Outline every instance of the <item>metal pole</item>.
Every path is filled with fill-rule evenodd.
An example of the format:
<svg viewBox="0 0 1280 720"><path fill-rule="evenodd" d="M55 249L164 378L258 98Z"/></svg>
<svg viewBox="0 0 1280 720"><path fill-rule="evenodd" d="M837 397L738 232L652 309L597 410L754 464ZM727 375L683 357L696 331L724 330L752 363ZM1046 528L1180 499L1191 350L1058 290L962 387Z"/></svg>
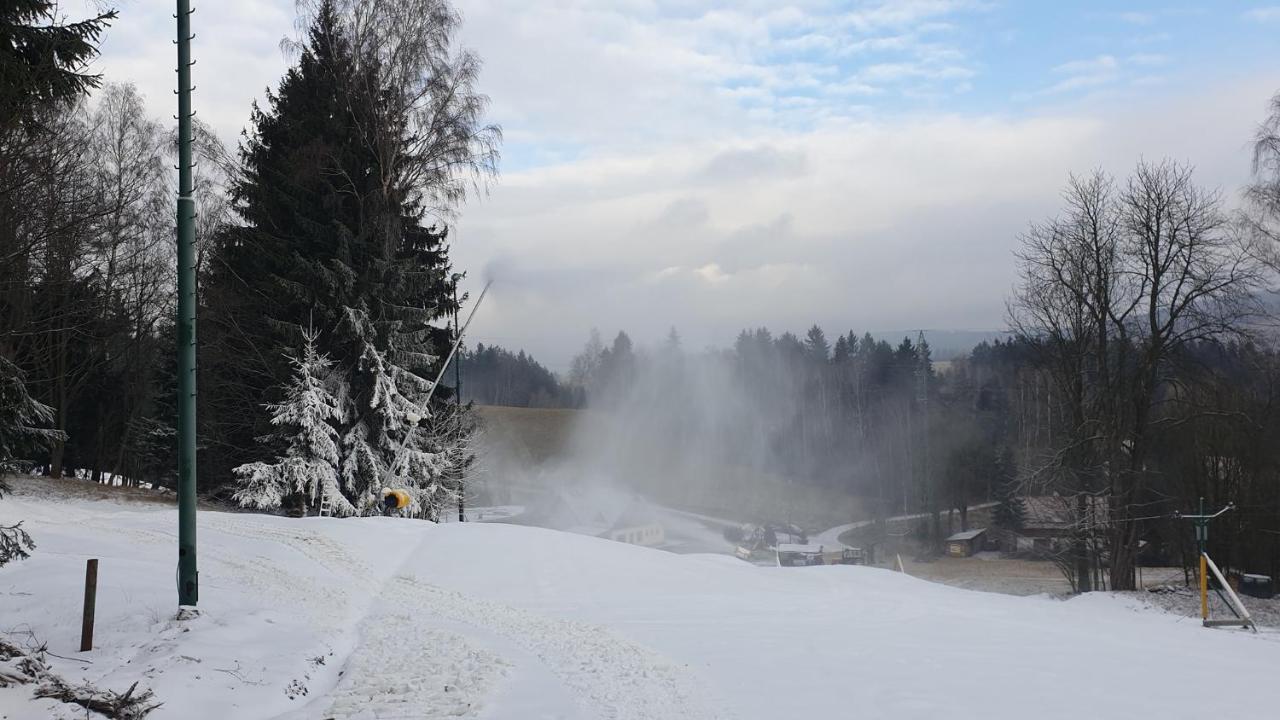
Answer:
<svg viewBox="0 0 1280 720"><path fill-rule="evenodd" d="M461 422L461 367L462 359L460 355L454 366L455 372L455 407L458 414L459 422ZM458 516L459 522L465 522L465 488L464 481L460 477L459 482L458 505ZM453 286L453 299L454 303L453 316L455 335L459 334L458 315L459 308L457 292L457 285L459 277L455 274Z"/></svg>
<svg viewBox="0 0 1280 720"><path fill-rule="evenodd" d="M446 358L426 396L419 403L420 407L427 411L431 399L462 342L464 336L470 325L492 282L488 281L485 285L471 310L467 320L458 332L450 352ZM386 487L400 463L400 459L405 448L418 426L416 420L411 425L399 444L391 463L384 473L382 486Z"/></svg>
<svg viewBox="0 0 1280 720"><path fill-rule="evenodd" d="M1199 497L1199 512L1200 518L1197 522L1198 527L1197 532L1198 550L1201 555L1205 555L1207 543L1207 533L1208 521L1206 518L1204 496Z"/></svg>
<svg viewBox="0 0 1280 720"><path fill-rule="evenodd" d="M178 598L180 606L196 606L198 601L198 580L196 542L196 339L195 210L192 173L191 85L190 18L190 0L177 0L178 118L179 190L177 201L177 267L178 437L178 492L179 520Z"/></svg>

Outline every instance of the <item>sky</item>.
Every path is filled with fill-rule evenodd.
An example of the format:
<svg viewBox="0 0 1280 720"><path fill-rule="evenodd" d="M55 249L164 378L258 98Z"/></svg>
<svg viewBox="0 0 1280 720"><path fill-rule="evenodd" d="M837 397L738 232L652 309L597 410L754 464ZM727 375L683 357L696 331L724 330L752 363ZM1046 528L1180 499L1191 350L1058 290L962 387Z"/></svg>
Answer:
<svg viewBox="0 0 1280 720"><path fill-rule="evenodd" d="M816 322L828 332L1003 329L1006 299L1017 278L1013 252L1026 225L1055 214L1067 176L1100 168L1122 178L1140 159L1170 158L1195 166L1197 179L1233 205L1249 175L1249 140L1280 83L1280 6L1257 2L1070 2L946 0L744 2L454 0L465 21L458 40L485 61L478 88L491 98L489 118L505 131L500 177L458 209L452 257L473 290L491 278L494 287L477 314L470 340L528 350L552 369L564 372L594 326L608 339L624 329L641 345L656 345L675 326L688 349L730 345L741 328L762 326L801 333ZM194 0L195 108L229 144L237 143L252 101L277 82L289 62L280 42L297 35L293 0ZM97 68L110 80L135 82L158 117L173 115L172 2L119 0L120 19L107 33Z"/></svg>

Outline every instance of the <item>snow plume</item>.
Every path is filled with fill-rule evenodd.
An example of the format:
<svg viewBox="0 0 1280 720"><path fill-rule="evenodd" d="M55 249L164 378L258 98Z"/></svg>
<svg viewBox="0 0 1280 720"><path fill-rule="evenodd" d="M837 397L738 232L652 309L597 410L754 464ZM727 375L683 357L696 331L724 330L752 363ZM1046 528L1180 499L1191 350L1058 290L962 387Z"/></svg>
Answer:
<svg viewBox="0 0 1280 720"><path fill-rule="evenodd" d="M734 351L684 352L674 330L658 350L633 350L624 334L586 362L589 406L574 426L565 463L554 473L557 481L581 486L606 485L634 491L658 503L740 521L782 521L816 525L845 521L859 509L833 460L810 450L818 435L831 436L835 430L816 413L814 378L786 372L771 341L762 353L743 343Z"/></svg>

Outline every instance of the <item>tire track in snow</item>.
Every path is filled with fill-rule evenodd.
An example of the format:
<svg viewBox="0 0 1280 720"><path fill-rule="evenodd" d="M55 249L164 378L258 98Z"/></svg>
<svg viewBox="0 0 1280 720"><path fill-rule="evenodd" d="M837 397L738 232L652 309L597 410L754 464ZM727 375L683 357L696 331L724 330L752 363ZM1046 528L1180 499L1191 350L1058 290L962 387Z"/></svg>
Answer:
<svg viewBox="0 0 1280 720"><path fill-rule="evenodd" d="M590 716L606 720L647 720L673 718L692 720L721 720L728 716L706 696L694 675L655 651L625 639L604 627L541 616L524 610L457 593L403 575L395 580L409 589L425 613L501 636L534 656L562 682Z"/></svg>

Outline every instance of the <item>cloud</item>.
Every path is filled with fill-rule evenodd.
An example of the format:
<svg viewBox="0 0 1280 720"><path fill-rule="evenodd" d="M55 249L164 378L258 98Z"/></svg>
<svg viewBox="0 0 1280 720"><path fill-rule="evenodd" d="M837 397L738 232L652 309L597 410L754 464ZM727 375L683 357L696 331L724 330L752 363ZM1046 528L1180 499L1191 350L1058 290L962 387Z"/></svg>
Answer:
<svg viewBox="0 0 1280 720"><path fill-rule="evenodd" d="M1170 58L1166 55L1153 53L1139 53L1127 57L1126 61L1131 64L1144 67L1154 67L1166 65L1170 62Z"/></svg>
<svg viewBox="0 0 1280 720"><path fill-rule="evenodd" d="M1121 66L1120 62L1112 55L1100 55L1093 58L1072 61L1060 64L1052 69L1053 73L1066 77L1039 91L1033 95L1050 95L1083 89L1095 88L1113 83L1119 79Z"/></svg>
<svg viewBox="0 0 1280 720"><path fill-rule="evenodd" d="M1147 13L1132 11L1127 12L1122 12L1119 16L1122 21L1136 25L1148 25L1154 22L1155 18L1151 13Z"/></svg>
<svg viewBox="0 0 1280 720"><path fill-rule="evenodd" d="M1280 6L1260 6L1246 11L1241 15L1244 19L1256 22L1268 23L1280 20Z"/></svg>
<svg viewBox="0 0 1280 720"><path fill-rule="evenodd" d="M650 153L609 155L508 175L487 201L467 207L454 253L463 268L500 251L515 255L533 280L521 286L527 297L482 310L476 324L497 341L522 345L557 368L565 364L593 325L610 334L624 328L640 343L657 343L674 324L692 348L729 344L739 328L764 324L778 330L803 328L813 323L843 330L930 327L999 328L1004 320L1004 299L1014 280L1013 247L1027 223L1057 213L1061 186L1069 173L1101 167L1123 177L1139 157L1171 157L1196 165L1198 182L1231 191L1248 177L1248 157L1241 138L1248 138L1271 79L1262 76L1245 83L1194 88L1195 103L1178 94L1088 114L1066 111L1017 119L990 115L851 121L825 128L707 138ZM1070 70L1107 68L1102 61L1071 66ZM657 228L654 218L681 218Z"/></svg>
<svg viewBox="0 0 1280 720"><path fill-rule="evenodd" d="M804 173L806 166L806 158L801 151L785 151L773 146L760 146L751 148L735 148L718 153L710 160L699 174L700 179L713 183L749 182L766 178L795 177Z"/></svg>

